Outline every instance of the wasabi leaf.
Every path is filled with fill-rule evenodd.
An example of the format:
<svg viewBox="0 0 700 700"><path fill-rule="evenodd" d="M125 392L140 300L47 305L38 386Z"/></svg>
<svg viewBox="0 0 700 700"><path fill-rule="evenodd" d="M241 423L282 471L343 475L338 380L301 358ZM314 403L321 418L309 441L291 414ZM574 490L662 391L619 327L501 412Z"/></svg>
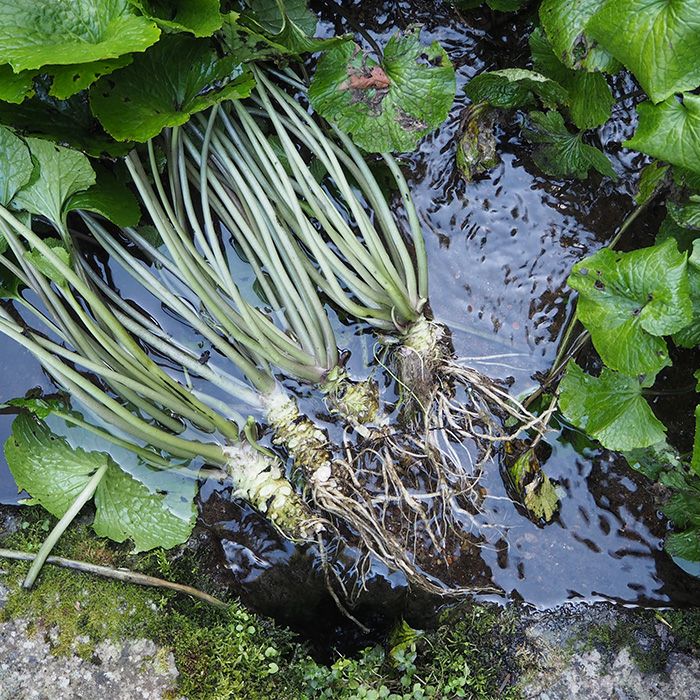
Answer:
<svg viewBox="0 0 700 700"><path fill-rule="evenodd" d="M111 462L110 467L100 484L95 495L96 511L93 528L98 535L120 542L130 539L134 542L136 552L148 550L158 547L169 548L186 541L192 530L196 517L196 509L193 502L189 506L189 519L183 519L173 514L164 504L165 495L151 493L144 485L124 472Z"/></svg>
<svg viewBox="0 0 700 700"><path fill-rule="evenodd" d="M695 426L694 441L691 462L691 468L696 475L700 476L700 404L695 407Z"/></svg>
<svg viewBox="0 0 700 700"><path fill-rule="evenodd" d="M540 6L539 13L542 25L557 57L568 67L575 70L598 71L613 73L618 70L619 64L609 52L590 37L586 29L591 18L602 6L606 0L543 0Z"/></svg>
<svg viewBox="0 0 700 700"><path fill-rule="evenodd" d="M642 394L643 385L636 379L604 368L598 378L585 373L574 361L570 361L560 385L560 408L566 418L608 449L626 451L650 446L665 440L665 427L654 415Z"/></svg>
<svg viewBox="0 0 700 700"><path fill-rule="evenodd" d="M521 501L528 511L535 519L550 522L560 505L555 486L543 471L534 449L529 448L521 455L508 470L516 490Z"/></svg>
<svg viewBox="0 0 700 700"><path fill-rule="evenodd" d="M689 287L689 291L692 307L692 319L689 324L673 334L673 340L677 345L688 348L692 348L700 345L700 240L696 239L693 244L693 253L690 258L687 270ZM700 235L699 231L696 235Z"/></svg>
<svg viewBox="0 0 700 700"><path fill-rule="evenodd" d="M574 177L585 180L590 169L594 169L603 175L617 180L617 176L608 157L598 149L584 143L580 133L571 133L566 127L562 116L556 111L550 111L546 113L534 112L529 113L530 127L523 130L526 139L540 146L533 152L533 158L537 166L544 172L555 177Z"/></svg>
<svg viewBox="0 0 700 700"><path fill-rule="evenodd" d="M608 249L603 249L575 265L567 283L579 293L577 316L590 332L594 346L607 366L629 375L654 374L670 363L666 344L661 336L673 334L686 326L692 319L692 308L686 269L686 256L678 251L674 240L668 239L662 244L626 253L618 253Z"/></svg>
<svg viewBox="0 0 700 700"><path fill-rule="evenodd" d="M446 53L436 41L428 47L420 43L418 29L414 28L403 34L397 33L386 44L382 65L377 63L363 52L357 44L345 43L330 50L320 59L309 89L309 98L314 109L345 132L349 133L360 147L370 152L409 151L415 148L419 140L445 120L453 101L455 92L455 73Z"/></svg>
<svg viewBox="0 0 700 700"><path fill-rule="evenodd" d="M47 258L37 250L35 249L25 252L24 256L32 265L37 270L50 280L62 287L67 284L65 277L61 271ZM53 253L59 257L62 263L68 267L72 267L70 253L64 246L61 240L49 238L44 240L44 243L51 248Z"/></svg>
<svg viewBox="0 0 700 700"><path fill-rule="evenodd" d="M508 109L535 104L537 97L545 107L554 107L558 104L567 102L568 96L566 90L556 82L534 71L516 68L481 73L472 79L465 88L465 93L474 103L485 102L496 108Z"/></svg>
<svg viewBox="0 0 700 700"><path fill-rule="evenodd" d="M96 183L88 189L77 193L70 197L65 207L65 211L80 210L92 211L100 214L121 228L136 226L140 222L141 212L137 198L126 185L123 179L118 178L111 172L102 166L96 166Z"/></svg>
<svg viewBox="0 0 700 700"><path fill-rule="evenodd" d="M632 72L653 102L661 102L675 93L694 89L700 82L700 62L696 59L700 53L700 4L683 0L606 0L589 21L586 31L597 40Z"/></svg>
<svg viewBox="0 0 700 700"><path fill-rule="evenodd" d="M656 480L661 474L661 473L670 469L682 469L683 467L678 451L665 441L647 447L634 449L624 453L625 459L631 468L652 480Z"/></svg>
<svg viewBox="0 0 700 700"><path fill-rule="evenodd" d="M33 79L37 71L23 71L19 73L15 73L9 65L0 65L0 100L11 103L19 104L34 93Z"/></svg>
<svg viewBox="0 0 700 700"><path fill-rule="evenodd" d="M700 561L700 529L695 528L682 532L676 532L669 534L666 538L664 547L669 555L690 561Z"/></svg>
<svg viewBox="0 0 700 700"><path fill-rule="evenodd" d="M636 131L632 138L623 144L626 148L634 149L696 173L700 173L700 96L686 93L681 98L672 97L657 106L648 101L637 106L639 121Z"/></svg>
<svg viewBox="0 0 700 700"><path fill-rule="evenodd" d="M700 230L700 195L691 195L686 203L681 204L671 201L666 203L668 213L674 222L680 227L685 229Z"/></svg>
<svg viewBox="0 0 700 700"><path fill-rule="evenodd" d="M254 84L252 74L243 67L235 57L218 58L208 41L177 35L165 37L145 53L136 56L132 64L105 78L101 78L90 90L90 100L93 111L107 131L118 140L145 141L159 133L164 128L184 124L192 114L203 110L225 99L236 99L249 96Z"/></svg>
<svg viewBox="0 0 700 700"><path fill-rule="evenodd" d="M52 81L49 91L50 96L63 100L87 88L104 75L108 75L118 69L130 64L134 58L128 54L117 58L102 60L89 63L60 66L50 66L45 69L48 74L52 76Z"/></svg>
<svg viewBox="0 0 700 700"><path fill-rule="evenodd" d="M95 497L96 514L93 526L98 535L109 537L119 542L129 539L134 541L136 552L157 547L171 547L186 540L194 524L195 510L192 503L187 519L176 517L164 504L164 496L150 491L143 485L122 471L106 453L71 447L66 439L52 433L45 422L28 413L23 413L15 419L10 437L5 444L5 453L8 464L19 489L25 489L32 497L31 504L39 504L56 517L62 517L97 469L107 465L106 473L98 485Z"/></svg>
<svg viewBox="0 0 700 700"><path fill-rule="evenodd" d="M135 6L146 16L162 28L172 32L189 32L198 37L208 37L221 28L223 19L220 13L220 0L128 0L131 4Z"/></svg>
<svg viewBox="0 0 700 700"><path fill-rule="evenodd" d="M95 174L86 156L74 150L63 147L42 139L27 138L26 143L29 148L35 169L30 182L17 192L11 204L16 208L25 210L33 214L45 216L56 225L61 227L63 223L65 201L75 193L88 188L95 183Z"/></svg>
<svg viewBox="0 0 700 700"><path fill-rule="evenodd" d="M639 207L651 200L666 180L669 168L669 165L663 165L655 160L644 167L641 173L636 196L635 201Z"/></svg>
<svg viewBox="0 0 700 700"><path fill-rule="evenodd" d="M13 131L4 127L0 127L0 204L5 207L19 190L30 181L34 168L29 149L23 140L15 135Z"/></svg>
<svg viewBox="0 0 700 700"><path fill-rule="evenodd" d="M15 71L39 68L48 64L66 64L85 63L120 56L127 53L142 51L159 40L160 31L153 22L137 14L126 0L41 0L0 0L0 55L4 61L10 63Z"/></svg>

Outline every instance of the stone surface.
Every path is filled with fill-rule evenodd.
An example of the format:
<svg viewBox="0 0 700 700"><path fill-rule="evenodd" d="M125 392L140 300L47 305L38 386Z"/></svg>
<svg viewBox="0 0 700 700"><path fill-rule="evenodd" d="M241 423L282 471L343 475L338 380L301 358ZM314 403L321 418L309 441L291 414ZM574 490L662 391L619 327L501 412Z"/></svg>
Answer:
<svg viewBox="0 0 700 700"><path fill-rule="evenodd" d="M173 697L178 673L171 653L161 650L150 640L125 640L118 643L104 642L98 644L91 659L86 660L75 654L68 656L53 656L51 652L51 630L31 629L28 622L23 620L12 620L0 624L0 700L160 700L166 697Z"/></svg>

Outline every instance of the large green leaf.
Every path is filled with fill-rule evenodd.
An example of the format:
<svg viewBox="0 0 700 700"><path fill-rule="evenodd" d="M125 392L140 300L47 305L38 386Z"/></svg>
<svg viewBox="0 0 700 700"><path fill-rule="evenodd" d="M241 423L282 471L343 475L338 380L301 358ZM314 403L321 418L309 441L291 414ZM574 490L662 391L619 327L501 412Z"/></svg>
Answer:
<svg viewBox="0 0 700 700"><path fill-rule="evenodd" d="M607 366L630 375L654 374L670 362L666 344L661 336L672 334L684 328L692 319L692 308L686 269L686 256L678 251L674 240L668 239L661 244L627 253L618 253L606 248L575 265L568 280L569 285L579 292L577 316L590 332L594 346Z"/></svg>
<svg viewBox="0 0 700 700"><path fill-rule="evenodd" d="M78 210L85 210L95 212L100 214L122 228L135 226L140 222L141 212L137 198L127 186L124 180L116 177L114 173L101 166L96 166L96 183L88 189L75 194L66 202L65 211Z"/></svg>
<svg viewBox="0 0 700 700"><path fill-rule="evenodd" d="M700 561L700 528L694 528L683 532L674 532L668 535L665 542L665 549L669 555L692 561Z"/></svg>
<svg viewBox="0 0 700 700"><path fill-rule="evenodd" d="M143 14L156 22L160 27L173 32L189 32L198 37L206 37L210 36L221 27L223 18L220 13L220 0L129 0L130 3L139 8Z"/></svg>
<svg viewBox="0 0 700 700"><path fill-rule="evenodd" d="M571 361L567 364L566 372L560 384L560 407L565 417L608 449L626 451L650 446L665 440L665 427L654 415L642 394L643 385L636 379L604 368L599 377L588 376L575 362Z"/></svg>
<svg viewBox="0 0 700 700"><path fill-rule="evenodd" d="M158 40L160 31L152 21L138 15L126 0L0 0L0 55L3 61L10 63L15 71L39 68L48 64L64 64L85 63L108 58L115 58L127 53L142 51Z"/></svg>
<svg viewBox="0 0 700 700"><path fill-rule="evenodd" d="M112 156L121 156L131 150L132 144L115 142L104 130L91 112L86 93L77 94L66 100L59 100L48 95L49 85L39 85L35 96L19 104L10 104L0 101L0 123L11 127L24 134L39 135L64 145L68 145L95 156L107 155Z"/></svg>
<svg viewBox="0 0 700 700"><path fill-rule="evenodd" d="M541 22L558 58L570 68L591 71L615 72L619 66L616 60L603 48L590 38L585 30L593 14L602 7L605 0L542 0L539 11Z"/></svg>
<svg viewBox="0 0 700 700"><path fill-rule="evenodd" d="M700 82L700 4L694 0L606 0L587 25L587 31L630 70L653 101L660 102L677 92L694 89Z"/></svg>
<svg viewBox="0 0 700 700"><path fill-rule="evenodd" d="M18 416L13 423L12 434L5 444L6 459L19 489L28 490L33 502L40 504L56 517L62 516L98 469L107 465L107 470L98 487L95 496L96 515L93 526L97 534L111 538L119 542L129 539L133 540L137 551L160 547L171 547L186 540L194 524L195 510L192 503L186 520L176 516L164 505L164 495L150 492L146 487L122 471L106 453L71 447L65 439L53 433L43 421L27 413Z"/></svg>
<svg viewBox="0 0 700 700"><path fill-rule="evenodd" d="M545 107L554 107L558 104L567 102L568 98L566 90L556 82L536 72L524 69L511 68L482 73L473 78L465 88L465 93L475 103L486 102L495 107L505 109L533 105L538 97Z"/></svg>
<svg viewBox="0 0 700 700"><path fill-rule="evenodd" d="M676 344L688 348L692 348L700 345L700 240L696 239L693 244L693 253L689 259L688 272L689 290L692 306L692 319L689 324L673 334L673 339Z"/></svg>
<svg viewBox="0 0 700 700"><path fill-rule="evenodd" d="M0 127L0 205L6 206L14 196L16 192L29 183L34 168L29 149L23 140L15 135L13 131L4 127Z"/></svg>
<svg viewBox="0 0 700 700"><path fill-rule="evenodd" d="M35 71L23 71L19 73L15 73L9 65L0 65L0 100L16 104L19 104L34 93L33 79L36 73Z"/></svg>
<svg viewBox="0 0 700 700"><path fill-rule="evenodd" d="M628 148L635 149L677 166L700 174L700 96L686 93L681 98L672 97L657 106L647 101L637 107L639 122L634 136L623 144Z"/></svg>
<svg viewBox="0 0 700 700"><path fill-rule="evenodd" d="M568 130L560 113L556 111L550 111L546 113L535 112L529 113L530 125L523 132L528 140L539 145L533 154L533 158L538 167L544 172L555 177L574 177L585 180L590 169L594 169L603 175L616 180L617 176L608 157L598 149L583 142L581 133L572 133Z"/></svg>
<svg viewBox="0 0 700 700"><path fill-rule="evenodd" d="M74 64L59 66L49 66L45 70L53 79L48 93L53 97L64 100L87 88L101 77L107 75L131 63L133 59L132 55L127 54L117 58L103 60L80 64Z"/></svg>
<svg viewBox="0 0 700 700"><path fill-rule="evenodd" d="M34 249L25 252L24 256L31 264L34 269L38 271L50 280L61 286L67 285L67 281L62 271L38 250ZM65 247L61 240L54 238L48 238L43 240L47 246L52 249L52 253L58 257L63 265L67 267L72 267L70 253Z"/></svg>
<svg viewBox="0 0 700 700"><path fill-rule="evenodd" d="M203 110L224 99L236 99L248 96L254 85L252 74L233 57L219 58L206 40L190 38L183 35L173 35L165 37L145 53L136 56L133 63L108 77L100 79L90 90L92 109L106 130L118 140L145 141L159 133L164 128L184 124L192 114Z"/></svg>
<svg viewBox="0 0 700 700"><path fill-rule="evenodd" d="M529 41L534 68L566 89L567 98L561 102L568 105L574 124L581 129L588 129L604 124L610 117L614 99L606 78L600 73L590 73L583 70L572 70L560 61L544 33L540 28L536 28L530 36Z"/></svg>
<svg viewBox="0 0 700 700"><path fill-rule="evenodd" d="M95 183L95 174L87 157L83 154L42 139L26 138L35 166L34 172L29 183L17 192L12 202L15 208L46 217L59 227L63 224L64 204L75 193L90 187Z"/></svg>
<svg viewBox="0 0 700 700"><path fill-rule="evenodd" d="M371 152L406 151L414 149L420 139L434 129L446 119L455 95L455 73L446 53L437 42L427 46L420 44L418 28L404 34L398 33L389 40L385 48L383 61L380 66L355 44L345 43L330 50L321 57L310 86L309 96L314 109L342 130L351 134L358 145Z"/></svg>

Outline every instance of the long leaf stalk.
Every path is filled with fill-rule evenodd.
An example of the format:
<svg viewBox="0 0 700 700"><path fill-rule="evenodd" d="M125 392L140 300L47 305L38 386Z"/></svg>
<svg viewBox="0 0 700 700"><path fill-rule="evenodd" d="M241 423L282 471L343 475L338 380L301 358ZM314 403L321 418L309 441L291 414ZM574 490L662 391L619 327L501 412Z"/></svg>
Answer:
<svg viewBox="0 0 700 700"><path fill-rule="evenodd" d="M3 208L0 212L0 229L12 253L0 254L0 264L19 273L19 278L37 298L36 304L25 295L14 308L29 312L32 324L5 308L0 309L0 331L33 353L56 383L117 434L112 437L109 432L92 426L92 431L122 447L127 447L156 468L168 468L172 457L217 464L232 478L238 495L262 511L285 531L295 536L302 536L310 517L285 476L278 461L239 437L246 421L232 410L239 423L207 404L208 395L197 394L168 374L142 349L139 336L124 325L114 313L108 298L101 295L93 284L88 286L87 265L78 274L31 230ZM38 269L27 255L30 245L44 255L57 273L53 283ZM220 384L230 390L237 400L258 396L242 382L223 374ZM189 437L184 433L187 422L212 434L211 440ZM182 347L173 352L175 363L189 355ZM62 417L74 423L69 412ZM189 369L196 370L195 363L189 362ZM44 328L43 332L34 329L34 325Z"/></svg>

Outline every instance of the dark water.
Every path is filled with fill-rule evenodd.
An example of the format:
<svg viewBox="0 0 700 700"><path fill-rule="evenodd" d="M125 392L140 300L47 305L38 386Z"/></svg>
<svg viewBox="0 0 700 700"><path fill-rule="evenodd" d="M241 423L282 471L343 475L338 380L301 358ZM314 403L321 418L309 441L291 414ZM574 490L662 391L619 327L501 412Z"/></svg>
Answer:
<svg viewBox="0 0 700 700"><path fill-rule="evenodd" d="M423 41L440 40L458 69L458 97L447 123L404 162L426 234L431 277L430 300L435 317L452 328L455 352L481 371L513 382L514 392L524 392L536 385L536 376L550 367L569 307L565 281L572 264L608 241L633 207L632 195L643 159L623 150L619 144L631 133L630 110L620 110L598 136L621 179L616 183L593 176L586 182L552 180L538 173L520 136L517 117L505 113L498 129L500 164L485 177L468 185L454 169L455 137L466 102L461 87L478 71L527 63L528 18L472 11L461 16L433 2L343 3L350 14L384 41L393 31L417 21L424 24ZM485 474L483 483L488 493L483 521L489 522L488 545L457 557L450 567L464 579L489 580L503 591L500 600L521 600L545 608L569 601L607 600L629 605L690 605L697 602L697 581L684 574L660 549L667 525L654 508L651 484L630 470L619 457L588 445L579 435L550 435L551 453L543 468L561 486L561 510L554 523L540 528L527 519L508 498L497 465ZM224 552L218 564L232 586L247 602L318 639L334 640L337 630L347 626L327 595L314 550L305 552L280 539L258 516L231 501L227 491L208 483L202 490L202 533ZM356 615L378 626L403 613L418 621L428 619L440 603L407 591L400 577L378 569L369 591L360 597ZM2 341L3 400L46 382L34 361L7 341ZM364 372L373 352L373 338L357 326L338 326L338 344L353 349L352 368ZM691 394L657 399L657 411L689 426ZM641 245L648 241L662 214L652 208L632 233L627 245ZM0 503L16 498L9 475L0 471ZM340 567L352 574L356 552L338 552ZM635 87L627 77L614 79L617 94L633 93ZM324 33L348 30L345 21L332 24L324 19L318 28ZM159 310L131 287L128 294L156 316ZM679 371L668 374L667 387L673 392L683 377ZM1 417L0 428L5 438L10 419ZM124 291L127 280L118 278L118 284Z"/></svg>

